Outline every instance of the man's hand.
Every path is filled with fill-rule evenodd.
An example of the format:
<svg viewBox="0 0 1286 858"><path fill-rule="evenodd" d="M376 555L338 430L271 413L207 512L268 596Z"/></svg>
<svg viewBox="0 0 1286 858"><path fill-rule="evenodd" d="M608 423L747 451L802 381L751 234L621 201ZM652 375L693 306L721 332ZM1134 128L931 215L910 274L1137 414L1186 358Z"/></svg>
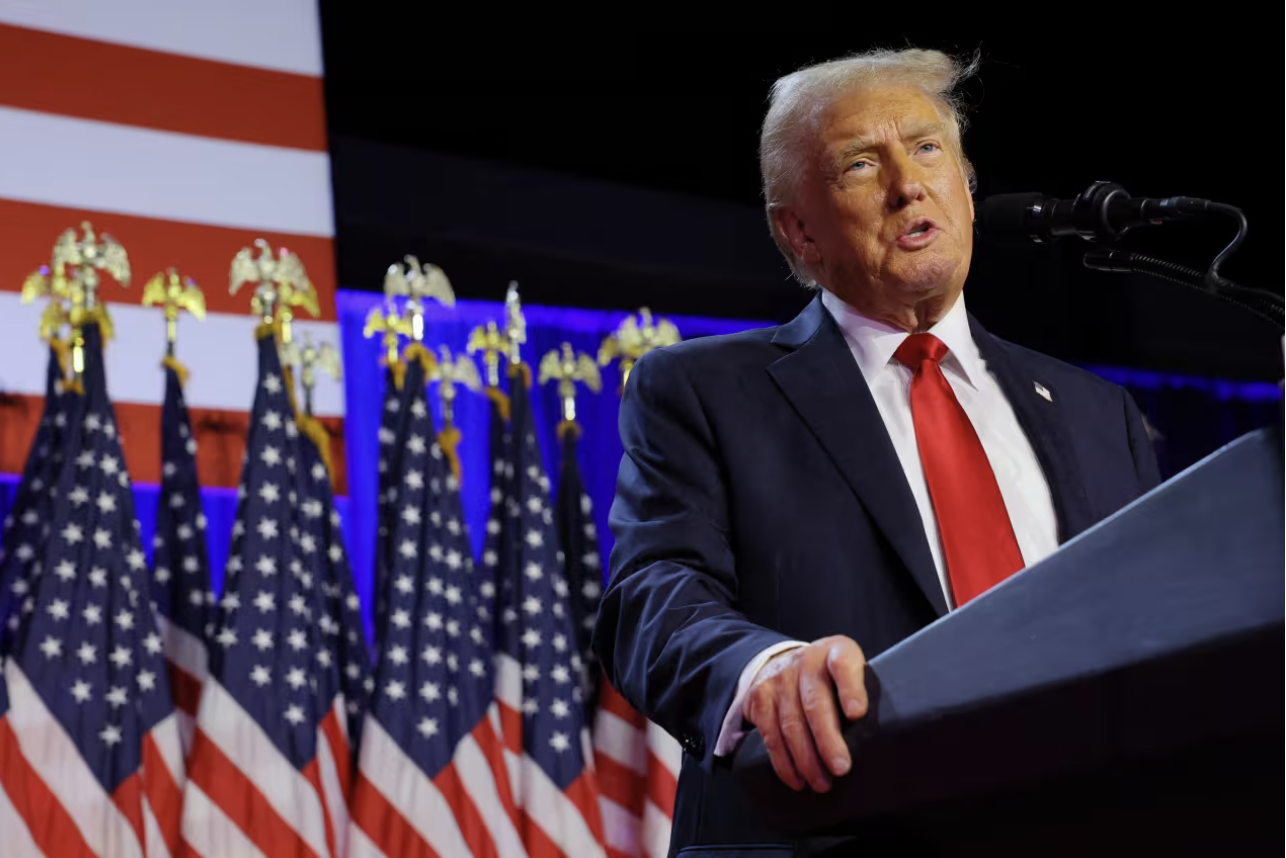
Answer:
<svg viewBox="0 0 1286 858"><path fill-rule="evenodd" d="M758 728L778 778L798 792L807 784L819 793L829 790L832 777L847 774L852 763L841 733L833 688L837 690L845 716L854 720L866 714L868 702L864 681L865 656L853 639L838 635L819 639L808 646L791 649L770 659L753 679L743 709L743 716Z"/></svg>

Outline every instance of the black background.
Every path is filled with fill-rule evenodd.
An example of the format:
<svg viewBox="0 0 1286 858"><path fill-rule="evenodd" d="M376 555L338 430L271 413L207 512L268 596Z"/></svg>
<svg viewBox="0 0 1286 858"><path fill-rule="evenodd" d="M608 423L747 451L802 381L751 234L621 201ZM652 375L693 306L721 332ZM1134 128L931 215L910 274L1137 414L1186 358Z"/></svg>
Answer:
<svg viewBox="0 0 1286 858"><path fill-rule="evenodd" d="M1031 189L1070 198L1096 179L1116 180L1134 196L1192 195L1239 205L1251 221L1251 236L1223 272L1240 283L1281 292L1282 79L1279 23L1243 18L1213 21L1211 8L1188 17L1170 5L1125 21L1109 12L1028 7L947 23L922 7L809 7L806 20L754 26L677 24L655 28L633 23L624 7L597 21L542 22L527 28L509 19L457 24L354 4L322 2L327 106L335 176L339 281L346 288L379 289L383 268L409 250L443 265L461 297L499 298L509 278L520 279L528 302L629 309L648 302L657 311L787 320L809 297L774 271L767 277L715 276L708 282L652 273L644 263L604 265L564 249L463 239L419 226L411 210L436 206L431 186L396 180L416 172L415 150L467 157L486 169L532 168L554 182L586 179L759 207L757 140L768 88L777 77L807 63L879 46L921 46L982 55L982 72L964 87L970 117L964 145L979 174L978 196ZM1238 378L1276 379L1281 374L1281 346L1271 327L1198 293L1144 278L1088 272L1079 264L1085 245L1076 239L1051 248L977 246L970 282L970 309L998 334L1064 358ZM1218 221L1166 227L1128 236L1125 244L1202 268L1231 235L1231 225ZM538 213L569 231L592 226L596 213L553 203ZM701 246L702 229L685 219L672 231L653 223L666 244ZM406 159L393 162L362 140L404 146ZM762 224L746 236L760 255L768 234ZM376 223L364 214L374 206L390 211ZM450 221L451 211L436 211L435 222Z"/></svg>

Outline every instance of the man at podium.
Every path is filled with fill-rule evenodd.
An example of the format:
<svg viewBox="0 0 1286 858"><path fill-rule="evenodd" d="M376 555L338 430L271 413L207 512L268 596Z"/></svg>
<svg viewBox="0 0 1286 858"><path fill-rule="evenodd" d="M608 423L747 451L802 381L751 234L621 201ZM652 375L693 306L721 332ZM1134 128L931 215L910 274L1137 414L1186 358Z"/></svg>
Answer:
<svg viewBox="0 0 1286 858"><path fill-rule="evenodd" d="M726 759L750 727L760 731L779 779L795 790L825 791L853 765L840 731L841 719L865 714L864 662L1023 568L1157 485L1156 461L1136 405L1123 389L1084 371L992 336L967 311L964 294L972 251L972 167L963 152L955 88L974 68L933 50L876 51L804 68L775 82L761 134L760 159L769 230L798 279L817 297L786 326L687 342L646 355L630 375L619 421L625 450L610 520L616 542L594 642L611 681L637 709L678 737L685 751L673 826L672 852L771 855L807 854L812 845L767 828L733 783Z"/></svg>

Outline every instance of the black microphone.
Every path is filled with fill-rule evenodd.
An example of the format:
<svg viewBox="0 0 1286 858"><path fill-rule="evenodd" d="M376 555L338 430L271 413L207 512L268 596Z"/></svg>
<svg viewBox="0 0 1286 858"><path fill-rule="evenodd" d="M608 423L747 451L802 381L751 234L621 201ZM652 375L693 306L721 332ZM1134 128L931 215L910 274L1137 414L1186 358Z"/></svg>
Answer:
<svg viewBox="0 0 1286 858"><path fill-rule="evenodd" d="M1003 241L1026 240L1043 243L1074 235L1089 241L1114 241L1133 227L1156 224L1210 211L1211 202L1203 199L1179 196L1161 199L1131 198L1121 185L1105 182L1096 182L1073 200L1063 200L1046 197L1039 193L1000 194L987 197L977 206L976 227L982 236Z"/></svg>

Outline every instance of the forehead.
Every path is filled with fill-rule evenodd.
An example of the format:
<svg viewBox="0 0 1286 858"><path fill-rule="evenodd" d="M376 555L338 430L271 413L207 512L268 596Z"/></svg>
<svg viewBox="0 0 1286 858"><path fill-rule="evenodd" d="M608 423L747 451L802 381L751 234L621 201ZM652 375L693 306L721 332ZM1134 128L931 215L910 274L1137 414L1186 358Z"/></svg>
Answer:
<svg viewBox="0 0 1286 858"><path fill-rule="evenodd" d="M930 126L945 124L935 101L921 88L911 85L898 86L864 87L847 91L831 102L820 114L816 125L819 141L824 149L845 145L855 140L868 140L873 143L919 132Z"/></svg>

